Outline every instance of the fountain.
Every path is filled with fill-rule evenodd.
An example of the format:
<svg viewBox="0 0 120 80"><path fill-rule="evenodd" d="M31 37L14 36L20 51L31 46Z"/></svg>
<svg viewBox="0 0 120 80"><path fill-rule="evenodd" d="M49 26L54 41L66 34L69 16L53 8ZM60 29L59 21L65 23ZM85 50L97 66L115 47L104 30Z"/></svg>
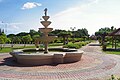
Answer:
<svg viewBox="0 0 120 80"><path fill-rule="evenodd" d="M47 20L51 17L47 16L47 8L45 8L44 13L46 15L41 17L45 20L40 22L42 23L41 24L45 27L43 28L39 28L39 32L40 30L43 34L44 35L40 38L36 40L35 44L38 48L38 45L39 41L43 42L45 46L45 49L38 49L40 48L34 49L23 49L15 50L11 52L10 53L17 62L21 64L28 65L40 65L53 64L68 63L73 62L80 61L83 53L83 51L79 51L79 53L76 49L60 48L50 48L48 49L48 43L52 41L57 37L53 36L48 36L48 33L52 31L54 29L52 28L48 28L48 27L51 23L52 22ZM54 50L54 49L56 50L59 52L54 51L56 52L49 52L48 50ZM29 54L25 52L30 52L30 54Z"/></svg>
<svg viewBox="0 0 120 80"><path fill-rule="evenodd" d="M48 53L48 42L50 42L54 40L56 38L53 36L48 36L48 33L52 31L54 29L52 28L48 28L48 26L52 23L50 21L46 21L51 17L47 16L47 8L45 8L44 12L45 10L45 16L43 16L41 17L45 20L40 22L42 23L41 24L46 28L39 28L39 29L43 34L44 36L40 38L40 42L41 41L44 43L45 47L45 52L43 53Z"/></svg>

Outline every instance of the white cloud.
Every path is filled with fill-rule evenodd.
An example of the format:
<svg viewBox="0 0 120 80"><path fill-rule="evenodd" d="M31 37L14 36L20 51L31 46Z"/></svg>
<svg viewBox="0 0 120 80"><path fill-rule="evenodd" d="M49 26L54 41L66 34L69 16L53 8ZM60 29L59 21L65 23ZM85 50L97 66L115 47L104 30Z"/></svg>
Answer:
<svg viewBox="0 0 120 80"><path fill-rule="evenodd" d="M93 3L98 3L99 0L88 0L88 2Z"/></svg>
<svg viewBox="0 0 120 80"><path fill-rule="evenodd" d="M25 3L21 9L30 9L40 6L42 6L42 4L34 2L29 2Z"/></svg>
<svg viewBox="0 0 120 80"><path fill-rule="evenodd" d="M19 25L23 24L21 23L12 23L8 24L8 27L15 29L20 29Z"/></svg>
<svg viewBox="0 0 120 80"><path fill-rule="evenodd" d="M114 26L118 28L120 26L119 24L120 18L119 14L115 14L118 13L119 7L118 10L115 8L117 10L115 11L111 10L111 8L107 6L109 6L110 4L112 8L114 8L114 6L111 5L113 2L109 2L110 3L109 4L105 4L107 3L111 0L106 0L106 2L106 3L104 3L105 1L103 0L88 0L88 2L81 5L70 8L56 14L52 16L52 22L51 27L54 27L54 29L63 29L70 30L70 27L76 27L76 29L87 28L90 34L92 34L96 31L102 27L109 27ZM115 5L116 5L116 4L113 4ZM115 2L116 3L118 2Z"/></svg>
<svg viewBox="0 0 120 80"><path fill-rule="evenodd" d="M6 35L7 34L16 33L20 32L21 26L24 24L20 23L7 23L0 21L0 28L5 30Z"/></svg>
<svg viewBox="0 0 120 80"><path fill-rule="evenodd" d="M83 14L85 10L87 10L88 7L92 5L97 3L99 1L97 0L88 0L88 2L81 5L70 8L58 13L53 16L53 20L54 24L53 22L51 26L56 26L56 28L60 29L58 28L70 30L70 27L84 28L85 25L86 27L86 22L84 18L83 20L84 17L88 18L86 16L88 15Z"/></svg>

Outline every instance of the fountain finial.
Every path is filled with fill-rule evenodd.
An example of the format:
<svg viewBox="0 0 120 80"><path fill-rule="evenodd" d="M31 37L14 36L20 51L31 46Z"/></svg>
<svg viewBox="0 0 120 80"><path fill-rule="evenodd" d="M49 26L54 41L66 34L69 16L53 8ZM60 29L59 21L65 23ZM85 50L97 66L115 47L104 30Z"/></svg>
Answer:
<svg viewBox="0 0 120 80"><path fill-rule="evenodd" d="M44 10L45 14L44 12L45 16L47 16L47 8L45 8Z"/></svg>

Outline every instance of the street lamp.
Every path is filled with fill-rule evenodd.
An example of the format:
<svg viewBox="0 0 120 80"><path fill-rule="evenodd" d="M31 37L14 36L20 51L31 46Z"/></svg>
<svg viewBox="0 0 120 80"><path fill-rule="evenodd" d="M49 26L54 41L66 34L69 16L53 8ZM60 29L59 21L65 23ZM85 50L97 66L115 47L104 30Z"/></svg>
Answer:
<svg viewBox="0 0 120 80"><path fill-rule="evenodd" d="M4 27L4 33L8 34L7 33L7 23L4 23L2 20L2 23Z"/></svg>
<svg viewBox="0 0 120 80"><path fill-rule="evenodd" d="M75 35L75 31L73 31L77 28L75 27L70 27L71 31L72 29L73 35L73 44L75 41L74 42Z"/></svg>

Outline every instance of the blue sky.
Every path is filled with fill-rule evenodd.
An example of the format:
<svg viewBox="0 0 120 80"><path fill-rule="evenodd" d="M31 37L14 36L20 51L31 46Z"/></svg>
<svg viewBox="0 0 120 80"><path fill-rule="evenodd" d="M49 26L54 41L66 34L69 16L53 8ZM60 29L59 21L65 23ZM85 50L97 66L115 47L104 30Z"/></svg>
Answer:
<svg viewBox="0 0 120 80"><path fill-rule="evenodd" d="M37 29L43 27L40 23L40 19L44 12L43 13L44 8L48 8L48 14L50 17L51 22L52 20L52 24L49 26L55 29L63 29L70 30L70 27L76 27L76 29L87 28L89 32L89 34L93 34L96 31L102 27L109 27L114 26L119 29L120 25L120 0L0 0L0 28L5 28L7 34L14 33L25 32L23 31L29 32L30 28L31 29L39 30Z"/></svg>

